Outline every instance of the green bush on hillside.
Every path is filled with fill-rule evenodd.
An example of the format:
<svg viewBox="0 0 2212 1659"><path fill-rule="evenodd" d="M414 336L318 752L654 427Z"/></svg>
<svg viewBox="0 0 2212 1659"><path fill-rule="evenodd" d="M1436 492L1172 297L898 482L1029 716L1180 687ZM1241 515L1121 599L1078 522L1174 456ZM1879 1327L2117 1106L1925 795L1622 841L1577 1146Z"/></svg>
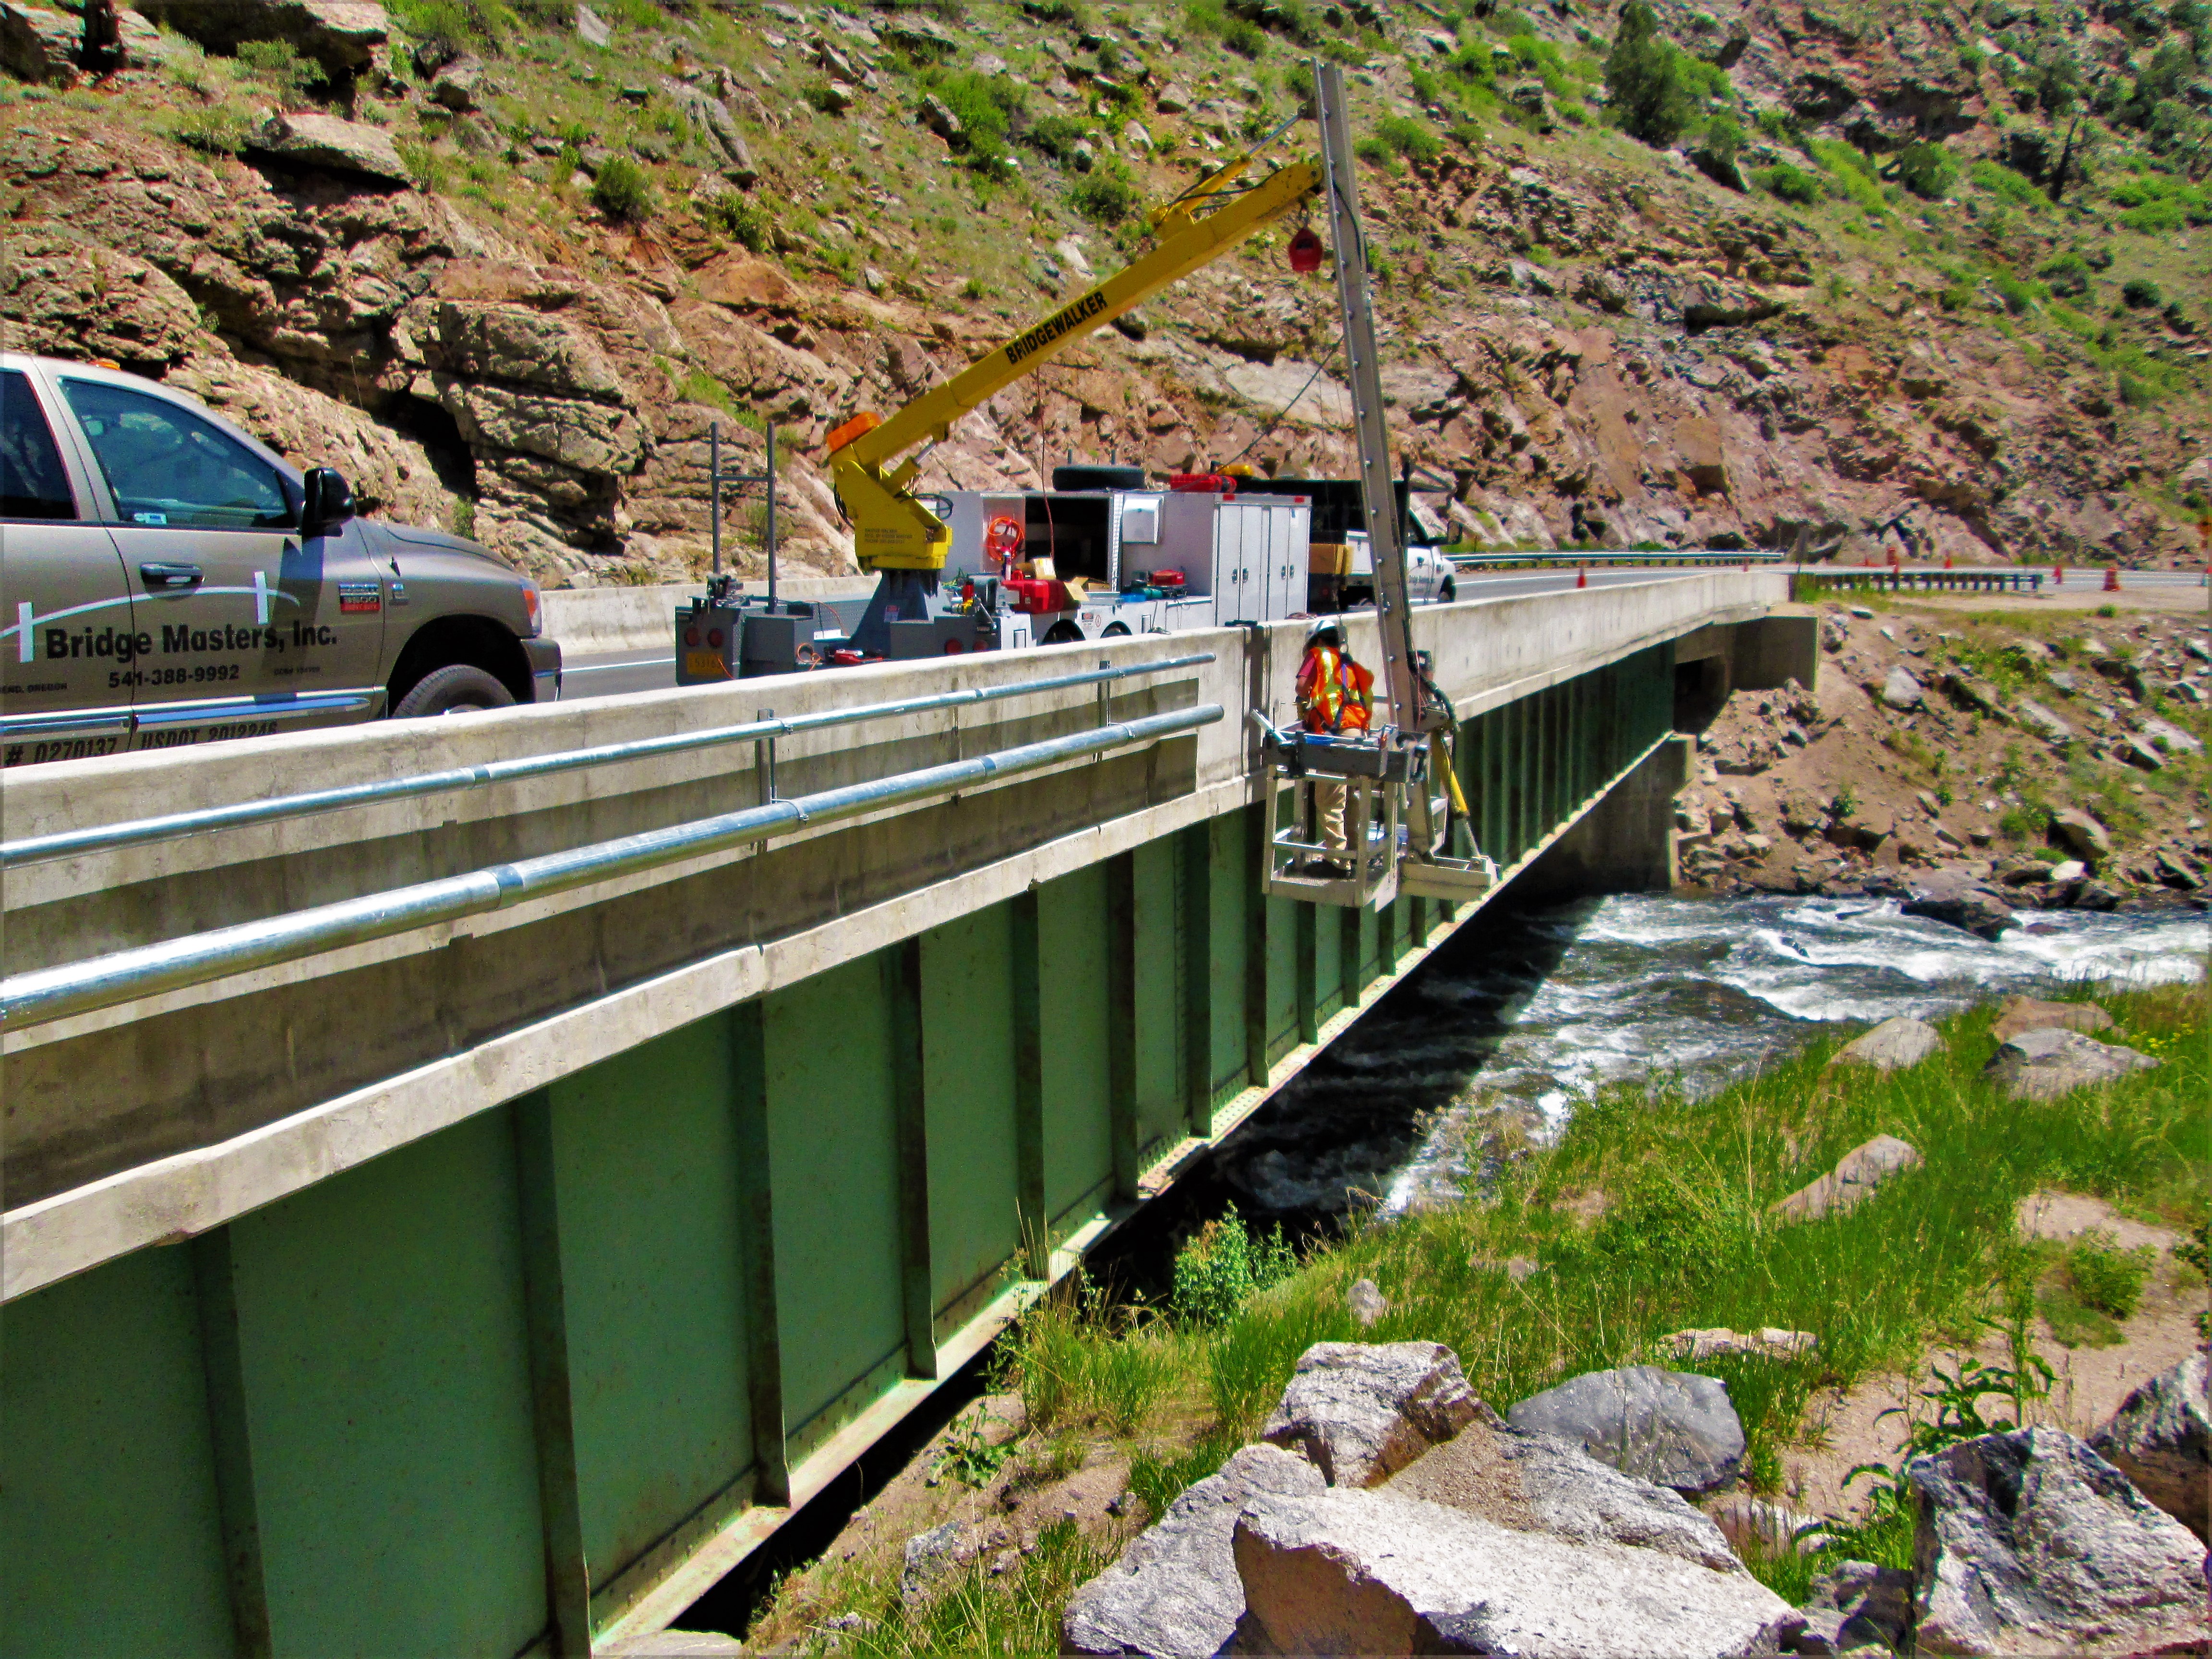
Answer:
<svg viewBox="0 0 2212 1659"><path fill-rule="evenodd" d="M2156 283L2148 278L2130 278L2122 286L2123 304L2132 309L2156 309L2164 304L2164 297L2161 290Z"/></svg>
<svg viewBox="0 0 2212 1659"><path fill-rule="evenodd" d="M1127 167L1117 158L1107 157L1098 161L1089 173L1079 175L1067 189L1067 199L1078 212L1102 225L1111 226L1122 222L1133 214L1142 200L1140 189Z"/></svg>
<svg viewBox="0 0 2212 1659"><path fill-rule="evenodd" d="M1927 200L1942 200L1957 179L1957 168L1952 157L1941 143L1921 142L1908 145L1899 153L1894 164L1898 182L1913 194Z"/></svg>
<svg viewBox="0 0 2212 1659"><path fill-rule="evenodd" d="M2052 294L2068 297L2078 296L2087 292L2090 283L2090 267L2079 253L2069 252L2054 257L2039 268L2036 273L2046 284Z"/></svg>
<svg viewBox="0 0 2212 1659"><path fill-rule="evenodd" d="M407 34L417 41L439 46L456 55L471 52L493 57L503 52L518 24L514 13L498 0L396 0L391 9L394 20Z"/></svg>
<svg viewBox="0 0 2212 1659"><path fill-rule="evenodd" d="M657 200L653 181L642 167L627 157L616 155L603 163L594 179L591 192L592 204L611 221L623 223L639 223L649 219L656 210Z"/></svg>
<svg viewBox="0 0 2212 1659"><path fill-rule="evenodd" d="M923 83L960 125L961 133L956 143L963 149L972 167L988 173L1001 167L1008 159L1010 134L1025 108L1025 93L1021 85L1006 75L987 75L972 71L949 71L925 76Z"/></svg>
<svg viewBox="0 0 2212 1659"><path fill-rule="evenodd" d="M773 223L768 213L744 195L733 190L723 190L700 204L699 210L702 222L726 234L750 251L757 253L766 252L773 236Z"/></svg>
<svg viewBox="0 0 2212 1659"><path fill-rule="evenodd" d="M1024 145L1064 165L1075 160L1077 144L1082 141L1086 128L1085 123L1075 118L1055 114L1042 117L1026 125L1019 137Z"/></svg>
<svg viewBox="0 0 2212 1659"><path fill-rule="evenodd" d="M320 83L325 78L320 66L303 59L291 42L264 40L242 42L237 49L236 61L247 77L263 86L283 106L289 108L302 101L310 88Z"/></svg>
<svg viewBox="0 0 2212 1659"><path fill-rule="evenodd" d="M1217 39L1227 50L1250 59L1257 59L1267 48L1267 33L1249 18L1231 15L1223 0L1191 0L1185 11L1185 23L1194 33Z"/></svg>
<svg viewBox="0 0 2212 1659"><path fill-rule="evenodd" d="M1787 162L1756 173L1753 179L1759 186L1779 198L1805 205L1817 202L1821 193L1821 186L1816 176Z"/></svg>
<svg viewBox="0 0 2212 1659"><path fill-rule="evenodd" d="M1610 106L1624 131L1650 145L1670 146L1692 125L1698 112L1699 88L1687 66L1698 63L1675 49L1658 31L1653 9L1644 0L1627 0L1603 70Z"/></svg>
<svg viewBox="0 0 2212 1659"><path fill-rule="evenodd" d="M1425 123L1403 117L1385 116L1375 120L1372 135L1392 152L1419 164L1431 164L1442 155L1442 143L1433 129Z"/></svg>
<svg viewBox="0 0 2212 1659"><path fill-rule="evenodd" d="M1175 1310L1186 1320L1200 1326L1216 1326L1237 1312L1254 1295L1287 1277L1296 1267L1295 1259L1278 1227L1264 1238L1255 1238L1231 1204L1219 1220L1209 1223L1177 1254L1173 1267Z"/></svg>
<svg viewBox="0 0 2212 1659"><path fill-rule="evenodd" d="M2027 209L2048 209L2051 204L2045 192L2026 176L1994 161L1984 160L1974 162L1969 170L1969 178L1975 185L2014 205Z"/></svg>

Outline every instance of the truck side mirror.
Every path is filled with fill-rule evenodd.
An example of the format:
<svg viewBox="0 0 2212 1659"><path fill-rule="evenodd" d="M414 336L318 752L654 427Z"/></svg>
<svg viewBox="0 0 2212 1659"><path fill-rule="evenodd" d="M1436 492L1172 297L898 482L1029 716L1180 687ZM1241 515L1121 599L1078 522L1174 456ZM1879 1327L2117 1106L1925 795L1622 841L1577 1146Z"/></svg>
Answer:
<svg viewBox="0 0 2212 1659"><path fill-rule="evenodd" d="M303 539L327 535L356 514L353 492L343 475L331 467L318 467L308 470L304 476L301 532Z"/></svg>

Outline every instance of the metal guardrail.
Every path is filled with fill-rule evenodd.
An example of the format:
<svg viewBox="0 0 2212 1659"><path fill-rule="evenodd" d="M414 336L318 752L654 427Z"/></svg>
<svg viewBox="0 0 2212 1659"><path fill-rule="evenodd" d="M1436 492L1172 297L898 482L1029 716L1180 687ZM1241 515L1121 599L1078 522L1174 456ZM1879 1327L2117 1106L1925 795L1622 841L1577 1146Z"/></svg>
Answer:
<svg viewBox="0 0 2212 1659"><path fill-rule="evenodd" d="M10 1031L432 925L479 915L793 830L1192 731L1224 718L1220 704L1204 704L811 795L769 802L736 812L173 939L10 977L0 982L0 1019Z"/></svg>
<svg viewBox="0 0 2212 1659"><path fill-rule="evenodd" d="M1148 675L1214 662L1213 653L1198 653L1139 665L928 696L503 761L398 779L166 815L0 843L0 869L88 853L111 851L212 831L525 779L744 741L768 741L795 733Z"/></svg>
<svg viewBox="0 0 2212 1659"><path fill-rule="evenodd" d="M1736 566L1780 563L1791 556L1778 550L1680 550L1585 552L1572 551L1447 555L1452 563L1460 569L1495 568L1515 565L1542 567L1571 567L1581 565L1699 565Z"/></svg>
<svg viewBox="0 0 2212 1659"><path fill-rule="evenodd" d="M1949 569L1921 569L1876 566L1826 570L1798 570L1796 579L1817 586L1828 588L1884 587L1899 590L1909 586L1935 589L1979 591L2027 589L2038 592L2045 578L2040 572L1980 567ZM2087 573L2094 580L2098 573Z"/></svg>

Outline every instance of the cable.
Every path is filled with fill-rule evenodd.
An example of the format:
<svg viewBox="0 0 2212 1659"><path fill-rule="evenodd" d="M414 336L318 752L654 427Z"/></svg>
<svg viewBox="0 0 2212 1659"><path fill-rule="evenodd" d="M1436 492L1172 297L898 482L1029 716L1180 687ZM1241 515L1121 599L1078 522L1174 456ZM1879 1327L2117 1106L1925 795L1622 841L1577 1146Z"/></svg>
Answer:
<svg viewBox="0 0 2212 1659"><path fill-rule="evenodd" d="M1306 383L1255 435L1237 454L1216 466L1217 471L1236 464L1260 441L1271 434L1293 407L1316 382L1340 348L1340 341L1316 367Z"/></svg>

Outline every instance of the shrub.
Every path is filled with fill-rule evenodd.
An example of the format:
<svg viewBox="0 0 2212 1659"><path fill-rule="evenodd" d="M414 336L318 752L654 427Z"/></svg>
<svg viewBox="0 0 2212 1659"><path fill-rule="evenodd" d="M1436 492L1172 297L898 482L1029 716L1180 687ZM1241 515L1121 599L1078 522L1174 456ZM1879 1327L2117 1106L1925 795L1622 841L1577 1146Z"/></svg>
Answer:
<svg viewBox="0 0 2212 1659"><path fill-rule="evenodd" d="M617 155L603 162L595 178L591 192L592 204L612 222L637 224L651 217L656 208L656 193L650 177L641 166L626 157Z"/></svg>
<svg viewBox="0 0 2212 1659"><path fill-rule="evenodd" d="M1223 0L1192 0L1185 13L1186 23L1193 32L1218 40L1225 48L1248 58L1256 58L1264 52L1267 42L1265 32L1248 18L1231 15Z"/></svg>
<svg viewBox="0 0 2212 1659"><path fill-rule="evenodd" d="M700 206L701 219L755 253L766 252L773 236L773 223L767 211L736 191L722 191Z"/></svg>
<svg viewBox="0 0 2212 1659"><path fill-rule="evenodd" d="M185 112L179 117L172 131L179 143L210 155L234 155L242 149L251 136L252 122L248 112L227 103Z"/></svg>
<svg viewBox="0 0 2212 1659"><path fill-rule="evenodd" d="M1028 147L1064 164L1074 160L1076 145L1082 140L1086 127L1081 119L1053 113L1030 123L1022 131L1019 140Z"/></svg>
<svg viewBox="0 0 2212 1659"><path fill-rule="evenodd" d="M2045 296L2038 286L2007 273L1999 272L1992 279L2008 312L2014 315L2025 315Z"/></svg>
<svg viewBox="0 0 2212 1659"><path fill-rule="evenodd" d="M1442 143L1433 129L1425 123L1405 117L1384 116L1374 122L1374 136L1392 151L1418 164L1433 163L1442 153Z"/></svg>
<svg viewBox="0 0 2212 1659"><path fill-rule="evenodd" d="M1297 1266L1279 1227L1264 1240L1255 1240L1231 1204L1220 1219L1208 1223L1178 1252L1174 1263L1173 1306L1184 1319L1199 1325L1218 1325L1234 1315L1252 1295L1287 1276Z"/></svg>
<svg viewBox="0 0 2212 1659"><path fill-rule="evenodd" d="M397 21L408 34L422 42L443 47L455 55L470 52L489 56L501 54L517 22L512 12L498 0L400 0L392 9Z"/></svg>
<svg viewBox="0 0 2212 1659"><path fill-rule="evenodd" d="M1011 126L1024 110L1024 94L1022 87L1007 76L959 71L931 76L925 83L962 126L961 141L975 166L988 170L1006 161Z"/></svg>
<svg viewBox="0 0 2212 1659"><path fill-rule="evenodd" d="M2077 253L2069 252L2055 257L2039 268L2036 274L2044 280L2052 293L2063 296L2077 296L2086 292L2089 285L2090 270L2086 261Z"/></svg>
<svg viewBox="0 0 2212 1659"><path fill-rule="evenodd" d="M2093 1232L2082 1235L2068 1251L2065 1271L2073 1290L2084 1304L2115 1319L2127 1319L2136 1310L2154 1255L2148 1249L2120 1249L2111 1234Z"/></svg>
<svg viewBox="0 0 2212 1659"><path fill-rule="evenodd" d="M1069 185L1067 195L1070 204L1083 216L1107 227L1122 222L1136 210L1142 198L1139 187L1125 163L1115 158L1103 158L1087 173L1080 175Z"/></svg>
<svg viewBox="0 0 2212 1659"><path fill-rule="evenodd" d="M1745 135L1740 124L1732 114L1724 112L1715 116L1707 125L1703 136L1701 148L1704 154L1724 163L1732 163L1744 147Z"/></svg>
<svg viewBox="0 0 2212 1659"><path fill-rule="evenodd" d="M264 40L242 42L235 53L240 68L248 77L265 88L283 107L292 107L303 100L308 88L325 79L320 67L301 59L295 47L287 41Z"/></svg>
<svg viewBox="0 0 2212 1659"><path fill-rule="evenodd" d="M1697 114L1697 94L1685 70L1685 57L1659 34L1651 7L1644 0L1628 0L1603 70L1610 102L1624 131L1650 145L1669 146L1689 127Z"/></svg>
<svg viewBox="0 0 2212 1659"><path fill-rule="evenodd" d="M1755 173L1755 182L1778 198L1802 204L1809 205L1819 199L1821 187L1816 176L1788 163L1783 163Z"/></svg>
<svg viewBox="0 0 2212 1659"><path fill-rule="evenodd" d="M1898 182L1913 194L1927 200L1942 200L1957 179L1956 166L1949 154L1941 143L1921 142L1906 146L1899 155L1894 167Z"/></svg>
<svg viewBox="0 0 2212 1659"><path fill-rule="evenodd" d="M2164 296L2157 283L2148 278L2130 278L2122 287L2122 301L2130 309L2155 309L2164 305Z"/></svg>
<svg viewBox="0 0 2212 1659"><path fill-rule="evenodd" d="M2013 205L2030 209L2046 209L2052 205L2045 192L2024 175L1994 161L1984 160L1974 162L1968 173L1973 184Z"/></svg>

